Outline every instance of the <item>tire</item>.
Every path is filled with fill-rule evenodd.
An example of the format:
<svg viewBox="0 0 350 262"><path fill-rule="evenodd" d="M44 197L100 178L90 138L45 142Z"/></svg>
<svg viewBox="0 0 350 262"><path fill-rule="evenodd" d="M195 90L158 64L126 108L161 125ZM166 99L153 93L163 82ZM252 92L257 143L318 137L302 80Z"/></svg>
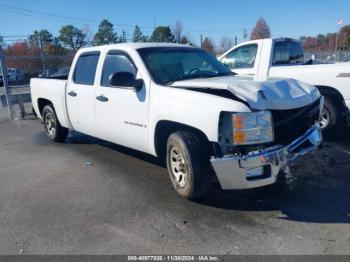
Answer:
<svg viewBox="0 0 350 262"><path fill-rule="evenodd" d="M190 132L184 131L179 131L170 135L167 142L167 150L166 159L167 167L172 185L179 195L189 200L199 198L206 194L210 188L210 166L209 155L200 142L200 140L197 136Z"/></svg>
<svg viewBox="0 0 350 262"><path fill-rule="evenodd" d="M57 116L54 109L52 105L46 105L43 109L42 114L43 122L45 130L50 140L54 141L55 142L64 142L68 134L68 129L61 126L61 125L58 120Z"/></svg>
<svg viewBox="0 0 350 262"><path fill-rule="evenodd" d="M329 135L334 133L339 125L340 125L341 120L340 111L334 99L330 98L329 96L325 96L324 102L324 106L321 114L321 118L319 123L324 134Z"/></svg>

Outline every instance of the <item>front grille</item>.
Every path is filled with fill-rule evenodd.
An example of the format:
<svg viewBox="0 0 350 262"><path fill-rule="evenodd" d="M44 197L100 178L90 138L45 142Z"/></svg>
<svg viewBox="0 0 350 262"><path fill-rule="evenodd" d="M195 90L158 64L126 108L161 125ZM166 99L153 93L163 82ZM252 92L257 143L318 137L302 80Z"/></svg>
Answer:
<svg viewBox="0 0 350 262"><path fill-rule="evenodd" d="M320 98L311 104L300 108L288 110L271 110L274 126L274 144L281 144L286 145L290 143L299 137L303 135L306 131L312 127L319 118L320 110Z"/></svg>

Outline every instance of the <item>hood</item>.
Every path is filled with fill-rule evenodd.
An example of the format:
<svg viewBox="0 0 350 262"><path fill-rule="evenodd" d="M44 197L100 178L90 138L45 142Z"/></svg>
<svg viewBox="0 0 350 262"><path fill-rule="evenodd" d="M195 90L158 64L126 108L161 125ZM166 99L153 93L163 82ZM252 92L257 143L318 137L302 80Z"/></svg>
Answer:
<svg viewBox="0 0 350 262"><path fill-rule="evenodd" d="M225 76L224 77L202 78L174 82L171 86L173 87L197 89L213 89L228 90L235 96L247 102L252 109L264 110L268 109L275 110L291 109L305 106L313 102L320 97L318 90L314 86L292 79L272 78L265 81L253 81L251 77Z"/></svg>

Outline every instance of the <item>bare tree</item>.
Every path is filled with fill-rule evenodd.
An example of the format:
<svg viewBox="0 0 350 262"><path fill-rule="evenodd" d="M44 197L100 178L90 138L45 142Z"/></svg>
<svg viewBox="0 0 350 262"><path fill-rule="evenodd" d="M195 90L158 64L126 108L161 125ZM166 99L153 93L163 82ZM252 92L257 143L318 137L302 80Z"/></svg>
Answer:
<svg viewBox="0 0 350 262"><path fill-rule="evenodd" d="M205 37L204 41L202 43L202 49L203 49L213 54L215 54L215 45L213 41L213 40L208 37Z"/></svg>
<svg viewBox="0 0 350 262"><path fill-rule="evenodd" d="M182 23L179 19L172 28L172 32L175 38L176 43L180 43L180 41L183 35L182 36L184 28L183 27Z"/></svg>
<svg viewBox="0 0 350 262"><path fill-rule="evenodd" d="M270 29L268 25L263 17L262 17L257 21L256 25L251 34L251 40L262 39L266 38L270 38L271 36L271 34Z"/></svg>
<svg viewBox="0 0 350 262"><path fill-rule="evenodd" d="M234 44L234 40L228 36L224 36L221 38L220 45L220 52L224 52L231 48Z"/></svg>

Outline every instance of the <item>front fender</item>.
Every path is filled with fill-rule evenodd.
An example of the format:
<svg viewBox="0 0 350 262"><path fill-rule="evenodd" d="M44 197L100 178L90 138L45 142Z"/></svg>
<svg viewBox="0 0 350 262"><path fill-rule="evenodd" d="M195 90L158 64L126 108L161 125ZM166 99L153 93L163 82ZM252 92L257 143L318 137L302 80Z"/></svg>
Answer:
<svg viewBox="0 0 350 262"><path fill-rule="evenodd" d="M198 129L205 134L209 141L214 142L218 142L218 127L220 114L222 111L233 112L252 112L246 105L241 102L219 96L173 87L166 87L155 85L152 88L152 93L150 101L149 139L149 143L151 147L151 153L156 155L156 150L154 145L155 131L158 122L164 120L178 123Z"/></svg>

